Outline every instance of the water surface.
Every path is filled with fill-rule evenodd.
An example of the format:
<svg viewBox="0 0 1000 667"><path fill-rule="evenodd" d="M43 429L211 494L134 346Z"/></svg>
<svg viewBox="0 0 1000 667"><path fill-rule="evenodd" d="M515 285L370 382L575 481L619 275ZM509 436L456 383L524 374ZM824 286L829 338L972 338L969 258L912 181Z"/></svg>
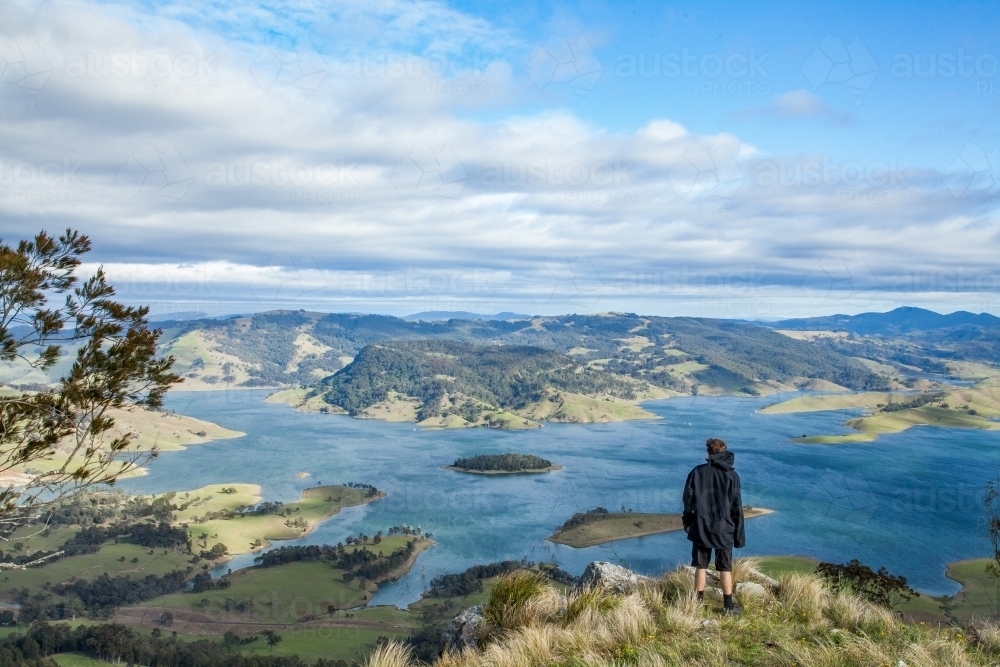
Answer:
<svg viewBox="0 0 1000 667"><path fill-rule="evenodd" d="M1000 432L919 427L860 445L814 446L788 443L789 436L848 432L840 423L853 416L851 411L770 415L756 413L776 398L686 397L643 404L662 419L591 425L551 425L527 432L465 429L431 431L406 423L392 423L294 411L286 405L263 403L266 391L170 392L166 407L246 432L246 437L213 442L163 454L150 465L150 475L128 482L143 493L190 489L214 483L241 482L261 484L265 500L294 501L308 485L353 482L372 483L389 495L369 505L344 510L297 543L335 543L362 531L368 534L404 523L432 532L437 545L421 554L409 575L379 589L372 603L405 605L417 599L433 576L500 559L552 560L576 575L592 560L611 560L646 573L658 573L689 559L690 547L682 533L660 534L578 550L543 539L574 513L599 506L640 511L679 511L681 490L688 470L704 460L704 439L721 436L735 453L746 504L774 509L775 514L747 521L747 546L739 555L800 554L840 563L852 558L906 576L914 587L933 594L954 593L959 586L943 576L947 562L989 554L981 502L984 483L995 478L1000 461ZM459 456L510 451L537 454L565 467L544 475L502 476L469 475L440 469ZM225 568L252 565L252 556L238 557Z"/></svg>

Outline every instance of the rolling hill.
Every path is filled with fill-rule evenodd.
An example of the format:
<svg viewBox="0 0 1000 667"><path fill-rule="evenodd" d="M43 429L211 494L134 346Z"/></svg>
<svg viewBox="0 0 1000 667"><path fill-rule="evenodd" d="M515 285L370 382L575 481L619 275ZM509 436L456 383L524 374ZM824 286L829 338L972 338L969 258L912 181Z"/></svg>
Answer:
<svg viewBox="0 0 1000 667"><path fill-rule="evenodd" d="M163 323L163 351L174 355L190 389L267 386L312 386L345 367L369 345L394 341L449 341L481 346L484 351L496 346L530 346L558 353L589 372L611 374L681 393L767 393L817 380L855 389L876 389L884 386L884 379L855 359L814 342L797 340L756 324L707 319L646 317L630 314L571 315L520 320L485 320L409 321L391 316L297 311L275 311L234 318ZM469 356L461 356L463 364L472 362Z"/></svg>
<svg viewBox="0 0 1000 667"><path fill-rule="evenodd" d="M1000 318L987 313L976 314L964 311L944 315L920 308L902 307L885 313L864 313L852 316L845 315L787 320L769 323L768 326L784 331L845 332L849 337L817 337L815 342L840 353L942 374L948 361L976 361L1000 363Z"/></svg>

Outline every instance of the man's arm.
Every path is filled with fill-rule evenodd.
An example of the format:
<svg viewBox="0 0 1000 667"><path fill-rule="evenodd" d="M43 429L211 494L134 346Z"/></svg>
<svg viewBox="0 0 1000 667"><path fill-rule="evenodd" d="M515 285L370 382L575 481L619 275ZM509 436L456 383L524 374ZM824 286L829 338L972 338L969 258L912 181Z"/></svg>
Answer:
<svg viewBox="0 0 1000 667"><path fill-rule="evenodd" d="M734 526L734 548L742 548L745 546L745 537L743 507L741 492L741 487L739 475L733 472L733 484L731 498L731 516Z"/></svg>
<svg viewBox="0 0 1000 667"><path fill-rule="evenodd" d="M683 504L682 525L686 532L694 521L694 513L696 505L695 500L695 491L693 482L694 472L693 469L689 474L686 480L683 492Z"/></svg>

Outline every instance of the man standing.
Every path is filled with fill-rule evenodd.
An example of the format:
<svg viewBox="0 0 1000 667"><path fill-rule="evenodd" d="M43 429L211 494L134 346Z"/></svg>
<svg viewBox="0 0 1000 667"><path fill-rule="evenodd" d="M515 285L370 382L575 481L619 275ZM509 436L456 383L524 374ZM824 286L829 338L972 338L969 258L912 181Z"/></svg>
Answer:
<svg viewBox="0 0 1000 667"><path fill-rule="evenodd" d="M707 462L696 467L688 474L683 493L683 526L692 545L692 566L696 568L695 582L698 599L703 600L709 562L714 548L716 569L720 577L726 615L742 614L742 608L735 604L733 598L732 549L745 547L744 520L742 506L740 478L733 468L734 456L722 440L713 438L706 441L708 455Z"/></svg>

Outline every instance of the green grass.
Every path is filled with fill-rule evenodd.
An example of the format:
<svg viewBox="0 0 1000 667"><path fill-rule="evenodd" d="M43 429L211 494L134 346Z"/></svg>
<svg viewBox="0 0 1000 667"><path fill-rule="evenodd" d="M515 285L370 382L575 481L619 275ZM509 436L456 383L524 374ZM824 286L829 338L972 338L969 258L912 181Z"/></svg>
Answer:
<svg viewBox="0 0 1000 667"><path fill-rule="evenodd" d="M103 661L78 653L62 653L51 656L59 667L105 667L111 663Z"/></svg>
<svg viewBox="0 0 1000 667"><path fill-rule="evenodd" d="M916 425L928 425L955 428L971 428L987 430L1000 430L1000 424L977 415L971 415L965 410L926 405L921 407L877 414L850 421L848 425L865 433L875 434L900 432Z"/></svg>
<svg viewBox="0 0 1000 667"><path fill-rule="evenodd" d="M80 530L80 526L57 526L45 530L42 526L30 525L21 527L10 536L8 544L2 544L4 552L19 553L12 546L19 542L24 546L20 553L57 550ZM48 536L42 535L42 532L49 532Z"/></svg>
<svg viewBox="0 0 1000 667"><path fill-rule="evenodd" d="M759 411L763 414L777 414L837 410L864 408L875 409L877 404L882 404L906 400L904 394L881 392L860 392L862 393L813 394L797 397L781 402L767 406Z"/></svg>
<svg viewBox="0 0 1000 667"><path fill-rule="evenodd" d="M549 388L540 400L529 404L517 412L534 421L550 421L574 423L595 423L642 419L657 419L658 416L645 410L631 402L611 397L595 397L563 391L557 392Z"/></svg>
<svg viewBox="0 0 1000 667"><path fill-rule="evenodd" d="M683 528L681 515L676 513L665 513L613 512L603 517L590 520L586 523L566 529L559 529L545 540L578 548L584 548L622 539L628 539L666 532L679 530ZM753 518L771 512L760 508L756 508L745 513L746 518Z"/></svg>
<svg viewBox="0 0 1000 667"><path fill-rule="evenodd" d="M426 596L408 606L411 613L418 614L427 623L437 623L448 622L464 609L487 602L491 594L495 578L482 580L483 586L482 592L461 596L435 597Z"/></svg>
<svg viewBox="0 0 1000 667"><path fill-rule="evenodd" d="M39 589L46 582L55 583L64 582L74 578L91 580L106 572L111 576L129 574L134 580L151 574L160 575L188 567L190 556L179 551L161 549L149 549L133 544L106 544L96 553L61 558L53 562L24 570L10 570L0 574L0 597L7 599L11 588ZM138 562L133 563L131 558L136 558Z"/></svg>
<svg viewBox="0 0 1000 667"><path fill-rule="evenodd" d="M949 617L961 621L982 617L996 617L1000 612L1000 582L984 571L990 559L973 559L950 564L947 571L948 577L962 584L962 590L951 599L945 602L944 607Z"/></svg>
<svg viewBox="0 0 1000 667"><path fill-rule="evenodd" d="M301 561L268 568L250 568L238 571L226 577L231 583L230 588L205 591L199 593L189 592L175 593L146 602L141 606L169 609L182 609L197 612L209 617L239 617L240 613L235 611L225 612L224 605L228 598L238 602L253 601L253 610L242 615L255 622L292 623L305 616L327 616L327 607L332 604L339 609L351 608L362 604L371 597L372 586L362 590L356 581L348 584L343 581L343 571L334 569L324 562L314 561Z"/></svg>
<svg viewBox="0 0 1000 667"><path fill-rule="evenodd" d="M815 573L819 561L811 557L801 556L766 556L760 558L758 569L765 574L775 578L781 575L790 573L809 574Z"/></svg>
<svg viewBox="0 0 1000 667"><path fill-rule="evenodd" d="M343 579L344 571L333 568L325 561L299 561L266 568L256 567L243 569L226 576L230 587L196 593L186 591L163 596L140 604L139 606L191 611L209 617L244 617L255 622L292 623L306 616L331 618L327 611L329 604L340 610L349 609L364 604L376 589L376 585L368 581L362 590L357 580L347 583ZM366 543L368 549L376 553L380 551L387 555L404 547L411 537L389 535L378 545ZM250 601L254 604L252 610L246 612L226 611L225 604L228 599L237 603ZM387 618L389 613L384 609L377 613ZM352 551L357 547L349 546L345 550Z"/></svg>
<svg viewBox="0 0 1000 667"><path fill-rule="evenodd" d="M978 559L958 562L949 566L947 576L963 585L963 590L953 597L937 597L924 594L897 605L896 609L909 622L946 623L957 622L963 624L977 617L996 617L1000 611L1000 583L985 573L985 566L989 561L985 559ZM768 556L760 559L759 571L775 578L788 573L813 574L819 561L810 557L794 556Z"/></svg>
<svg viewBox="0 0 1000 667"><path fill-rule="evenodd" d="M290 515L273 514L225 519L206 519L208 513L260 502L260 487L256 485L223 483L177 494L173 502L178 505L196 499L186 511L176 513L174 524L188 523L193 543L203 548L219 543L225 544L231 554L247 553L254 550L253 543L258 539L264 547L272 540L296 539L307 534L320 522L338 513L342 507L360 505L382 497L366 498L367 490L334 485L305 489L301 500L285 504L281 509ZM287 525L297 519L303 519L305 526ZM237 493L223 494L221 489L234 488Z"/></svg>
<svg viewBox="0 0 1000 667"><path fill-rule="evenodd" d="M334 627L309 626L296 629L276 631L283 639L272 651L262 639L248 645L239 651L245 655L253 653L264 655L286 656L297 655L306 661L312 662L320 658L331 660L343 659L348 662L361 661L375 646L381 637L404 638L408 634L387 630L376 630L348 627Z"/></svg>

